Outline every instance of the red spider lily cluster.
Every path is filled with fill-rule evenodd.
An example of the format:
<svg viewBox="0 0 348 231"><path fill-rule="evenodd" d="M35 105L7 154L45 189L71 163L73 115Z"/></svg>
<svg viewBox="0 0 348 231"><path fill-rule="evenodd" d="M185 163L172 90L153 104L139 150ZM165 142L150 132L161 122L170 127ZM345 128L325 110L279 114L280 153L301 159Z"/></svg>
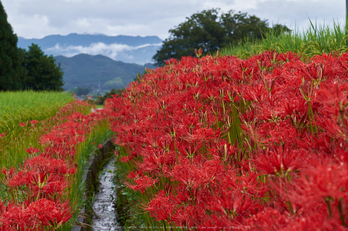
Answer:
<svg viewBox="0 0 348 231"><path fill-rule="evenodd" d="M42 136L40 141L44 148L43 150L31 147L26 150L31 155L17 171L13 168L9 169L3 169L2 172L4 174L3 181L9 195L9 199L4 201L0 201L0 230L55 230L70 219L73 212L69 200L65 197L74 178L73 175L76 171L75 149L77 145L85 140L87 136L98 123L98 121L105 120L105 115L100 111L86 116L80 113L74 113L68 116L64 116L64 112L79 107L89 107L85 102L75 101L63 107L54 119L61 121L50 133ZM39 122L34 120L29 122L34 125Z"/></svg>
<svg viewBox="0 0 348 231"><path fill-rule="evenodd" d="M139 203L156 221L163 221L170 226L185 227L200 230L214 229L257 230L348 230L348 72L348 54L315 56L311 60L303 61L294 53L281 54L269 51L245 60L227 56L214 58L210 56L198 58L186 57L179 61L172 59L162 68L151 70L137 83L133 83L120 97L108 100L106 105L112 116L111 128L117 134L114 142L128 152L119 159L133 167L125 183L129 188L145 193L149 201Z"/></svg>

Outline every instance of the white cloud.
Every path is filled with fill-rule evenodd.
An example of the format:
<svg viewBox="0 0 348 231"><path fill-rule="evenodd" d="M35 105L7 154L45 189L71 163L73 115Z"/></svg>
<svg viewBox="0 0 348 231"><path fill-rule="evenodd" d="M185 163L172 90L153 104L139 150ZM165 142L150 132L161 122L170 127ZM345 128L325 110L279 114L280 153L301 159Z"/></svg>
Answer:
<svg viewBox="0 0 348 231"><path fill-rule="evenodd" d="M122 53L123 57L127 55L128 58L129 59L133 59L133 55L128 55L126 54L126 50L127 51L135 50L151 46L157 46L159 47L163 44L147 44L139 46L134 47L122 44L110 44L110 45L99 42L100 43L94 43L87 47L79 46L66 46L68 47L63 46L58 43L54 47L46 49L45 52L50 53L58 53L68 57L71 57L81 53L93 55L97 55L100 54L108 57L115 60L118 60L118 55Z"/></svg>

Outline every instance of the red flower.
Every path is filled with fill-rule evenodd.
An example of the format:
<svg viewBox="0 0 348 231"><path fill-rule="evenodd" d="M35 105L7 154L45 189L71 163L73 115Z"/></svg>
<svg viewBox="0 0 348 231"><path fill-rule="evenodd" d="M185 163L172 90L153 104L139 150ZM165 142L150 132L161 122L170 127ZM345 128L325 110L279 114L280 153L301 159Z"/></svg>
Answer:
<svg viewBox="0 0 348 231"><path fill-rule="evenodd" d="M35 154L40 152L40 149L31 147L28 149L25 150L30 154Z"/></svg>
<svg viewBox="0 0 348 231"><path fill-rule="evenodd" d="M145 192L146 188L150 187L156 183L158 181L155 179L153 179L145 175L145 176L134 179L134 181L135 185L131 185L130 183L125 182L125 185L132 189L136 191L140 190L143 194Z"/></svg>
<svg viewBox="0 0 348 231"><path fill-rule="evenodd" d="M32 120L31 122L30 120L30 124L34 125L40 122L36 120Z"/></svg>
<svg viewBox="0 0 348 231"><path fill-rule="evenodd" d="M27 125L26 123L22 122L18 124L20 125L19 126L23 127Z"/></svg>
<svg viewBox="0 0 348 231"><path fill-rule="evenodd" d="M68 221L72 216L71 209L67 203L59 204L44 198L30 204L28 208L27 207L28 212L37 215L40 221L45 225L49 227L57 228L62 224Z"/></svg>
<svg viewBox="0 0 348 231"><path fill-rule="evenodd" d="M146 206L144 206L147 211L151 214L151 216L155 217L157 221L163 220L164 221L169 220L174 210L175 206L172 196L166 196L164 191L162 189L156 196L156 197L149 202Z"/></svg>
<svg viewBox="0 0 348 231"><path fill-rule="evenodd" d="M295 170L299 170L303 168L307 164L305 158L310 154L304 150L292 150L288 147L283 147L281 146L277 147L271 146L269 151L263 153L265 154L258 153L255 157L255 163L257 167L261 172L263 174L270 174L282 176L286 176L291 172Z"/></svg>

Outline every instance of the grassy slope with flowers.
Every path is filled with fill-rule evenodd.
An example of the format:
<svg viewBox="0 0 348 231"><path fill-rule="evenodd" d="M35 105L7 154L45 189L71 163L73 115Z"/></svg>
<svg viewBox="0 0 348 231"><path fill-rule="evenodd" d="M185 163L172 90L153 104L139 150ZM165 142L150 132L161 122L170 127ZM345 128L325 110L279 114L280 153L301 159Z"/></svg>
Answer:
<svg viewBox="0 0 348 231"><path fill-rule="evenodd" d="M105 108L110 111L112 129L116 134L115 143L119 145L118 160L119 182L124 181L123 194L129 203L138 206L128 206L131 216L125 211L123 223L131 229L133 225L166 230L183 227L204 230L211 226L218 230L227 227L239 230L314 230L319 227L323 230L346 230L348 222L348 145L347 140L348 54L334 55L317 55L304 62L296 53L288 52L284 54L267 51L244 60L231 56L198 58L184 57L181 61L169 60L166 66L149 71L138 83L134 83L119 97L108 101Z"/></svg>
<svg viewBox="0 0 348 231"><path fill-rule="evenodd" d="M248 39L243 40L236 46L230 46L220 50L221 55L233 55L243 59L247 59L256 54L259 54L268 50L274 50L280 53L284 53L290 51L298 53L302 59L307 59L316 55L320 55L324 53L340 52L347 51L348 47L348 35L346 35L345 28L338 23L333 22L333 27L331 28L327 25L319 25L310 21L310 25L309 29L301 33L296 29L290 33L281 33L279 36L273 32L266 33L262 39L257 41L251 41Z"/></svg>
<svg viewBox="0 0 348 231"><path fill-rule="evenodd" d="M32 123L26 121L20 122L26 125L31 124L27 135L33 135L39 138L39 147L28 146L26 151L28 156L23 165L18 168L3 168L2 182L4 189L0 206L0 230L70 230L74 224L80 208L87 201L83 201L83 182L81 182L83 170L90 153L101 143L112 135L108 130L107 115L100 111L89 114L91 106L83 102L74 101L59 110L55 116L43 121ZM87 112L88 116L80 113Z"/></svg>

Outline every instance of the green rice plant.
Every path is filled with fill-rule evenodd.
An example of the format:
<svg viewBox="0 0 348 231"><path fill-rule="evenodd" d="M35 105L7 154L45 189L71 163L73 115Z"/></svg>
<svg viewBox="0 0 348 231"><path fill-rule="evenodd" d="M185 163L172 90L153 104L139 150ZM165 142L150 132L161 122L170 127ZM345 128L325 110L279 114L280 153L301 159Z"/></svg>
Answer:
<svg viewBox="0 0 348 231"><path fill-rule="evenodd" d="M282 32L279 37L272 31L265 33L263 38L261 40L253 41L246 39L242 40L239 44L235 46L231 45L218 51L222 55L233 55L243 59L245 59L268 50L275 50L276 52L283 53L291 51L301 54L305 58L324 53L340 53L348 50L347 41L348 37L345 33L345 29L338 23L334 22L332 27L325 25L318 25L317 22L313 23L310 19L310 26L308 30L301 32L296 29L291 32Z"/></svg>
<svg viewBox="0 0 348 231"><path fill-rule="evenodd" d="M86 109L71 108L64 111L60 111L68 102L72 102L74 99L71 95L63 93L53 92L0 92L0 135L0 168L7 167L18 167L29 154L25 150L31 147L40 148L39 137L46 133L56 125L57 117L64 117L76 111L76 110L82 112ZM86 110L90 111L90 107Z"/></svg>
<svg viewBox="0 0 348 231"><path fill-rule="evenodd" d="M8 132L14 128L18 127L19 123L34 120L42 120L50 117L54 115L58 110L60 108L65 105L65 104L74 100L70 94L58 92L42 92L25 91L21 92L0 92L0 133L4 133Z"/></svg>

